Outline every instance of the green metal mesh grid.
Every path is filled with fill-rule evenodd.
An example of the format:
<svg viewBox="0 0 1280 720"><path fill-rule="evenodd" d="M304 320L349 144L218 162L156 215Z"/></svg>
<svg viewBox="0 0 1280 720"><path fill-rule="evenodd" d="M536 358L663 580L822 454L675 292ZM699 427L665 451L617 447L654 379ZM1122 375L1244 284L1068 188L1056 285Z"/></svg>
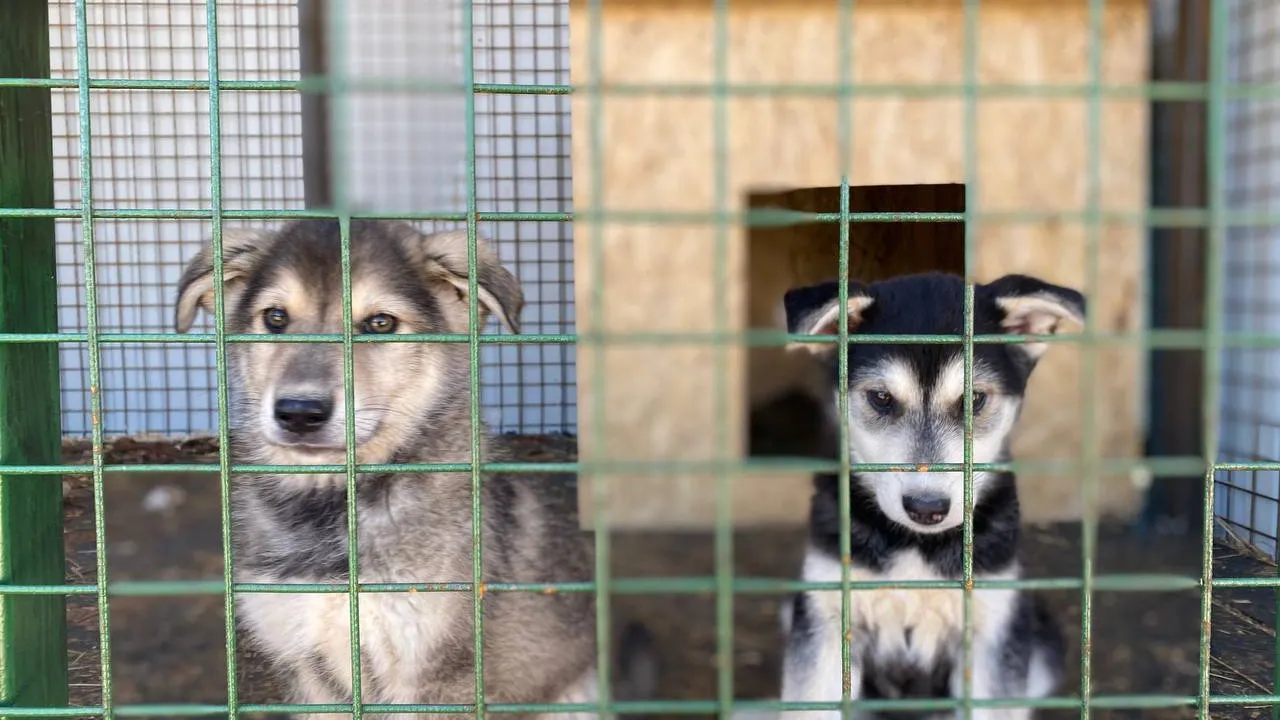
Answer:
<svg viewBox="0 0 1280 720"><path fill-rule="evenodd" d="M134 89L95 93L89 104L96 130L91 143L98 170L93 180L96 206L104 209L209 207L209 102L206 91ZM103 351L104 430L110 435L155 433L182 434L217 428L213 346L121 343ZM100 221L96 238L99 324L106 332L159 331L167 328L166 284L208 231L208 220L137 218ZM180 0L162 3L127 0L116 3L88 3L86 23L88 55L95 76L125 81L209 78L206 16L204 0ZM299 210L304 207L300 96L289 93L227 93L221 100L225 207ZM292 0L241 0L222 4L220 34L221 78L240 80L298 79L298 12ZM53 91L56 204L73 206L80 196L78 94L74 87ZM57 221L60 330L85 331L83 247L78 218ZM63 425L65 435L84 438L91 432L86 345L61 346ZM75 4L69 0L50 0L51 77L75 81L77 76Z"/></svg>
<svg viewBox="0 0 1280 720"><path fill-rule="evenodd" d="M1280 456L1275 418L1271 415L1274 361L1270 353L1232 348L1224 358L1221 459L1245 462L1270 460ZM1273 208L1277 198L1274 170L1276 159L1276 105L1271 101L1233 104L1228 109L1228 162L1232 170L1226 188L1230 208ZM1275 301L1270 280L1275 267L1271 249L1276 227L1228 228L1225 270L1230 281L1224 301L1225 327L1234 331L1266 332L1271 329ZM1277 558L1278 474L1272 471L1218 472L1215 510L1219 516L1219 536L1236 536L1272 558ZM1236 2L1232 9L1233 30L1230 46L1230 75L1233 82L1275 83L1280 76L1274 49L1280 17L1272 5Z"/></svg>
<svg viewBox="0 0 1280 720"><path fill-rule="evenodd" d="M598 107L612 93L707 93L716 98L715 111L718 143L716 167L708 169L709 179L717 189L718 207L715 212L697 215L653 212L626 214L606 213L595 207L578 213L479 213L476 208L474 126L469 127L468 172L471 190L465 212L406 216L416 220L463 221L473 239L477 222L511 220L567 221L577 217L610 222L685 222L696 220L717 226L716 246L723 251L729 225L734 222L780 224L801 221L839 222L841 238L839 273L847 271L849 227L852 223L887 219L920 222L963 219L966 223L966 274L973 268L973 240L976 226L997 216L977 209L974 130L977 102L992 95L1065 96L1086 98L1090 106L1089 139L1091 166L1087 207L1082 212L1000 214L1002 220L1056 217L1065 221L1084 222L1090 229L1091 264L1085 295L1094 296L1097 288L1097 229L1102 222L1120 220L1153 226L1206 227L1211 234L1205 330L1106 334L1094 330L1092 316L1081 336L1047 338L1051 342L1082 342L1098 347L1108 344L1130 344L1145 348L1203 348L1206 353L1204 384L1206 434L1201 456L1170 459L1162 463L1136 459L1128 464L1146 467L1156 475L1196 471L1204 477L1204 520L1207 528L1213 524L1214 471L1280 469L1280 463L1205 463L1203 458L1215 458L1218 446L1218 419L1216 415L1220 390L1220 358L1225 347L1280 347L1280 338L1251 333L1225 333L1221 322L1222 248L1227 227L1274 221L1265 213L1229 213L1223 195L1224 182L1223 119L1228 99L1279 96L1275 88L1231 87L1224 81L1226 36L1229 18L1225 1L1213 4L1210 83L1202 86L1187 83L1125 88L1103 86L1100 80L1101 20L1105 0L1090 0L1092 35L1089 64L1091 80L1087 85L1055 88L978 88L974 48L980 41L977 31L978 0L966 0L966 43L965 82L959 87L914 88L853 86L848 75L835 87L784 88L768 87L733 88L725 82L725 53L728 0L717 0L716 64L718 80L709 87L665 88L612 88L601 92L591 77L576 86L479 86L474 82L470 41L464 55L467 80L462 89L470 109L477 93L587 94L597 111L591 113L593 162L599 163L602 143ZM767 94L803 93L826 94L845 99L840 115L841 137L851 137L851 98L862 95L959 95L965 100L967 209L964 214L854 214L849 211L848 189L857 169L850 167L851 147L838 149L846 167L842 188L841 212L831 215L764 213L738 215L727 211L724 138L730 119L724 100L738 93ZM381 706L363 703L358 694L360 663L353 657L353 672L358 681L355 704L316 707L239 704L236 693L234 611L230 592L334 592L351 594L353 647L358 647L358 600L361 592L469 592L478 598L486 592L543 592L548 586L480 584L481 550L476 553L473 580L440 585L362 584L356 581L358 553L351 553L351 583L333 586L230 586L225 582L111 583L107 571L105 550L108 543L103 522L103 488L108 476L121 471L148 472L174 471L175 465L105 465L103 453L102 401L99 393L91 391L93 423L93 476L98 557L98 583L80 586L6 582L0 589L5 598L24 596L59 596L86 594L97 596L100 611L103 695L101 707L41 707L36 702L4 708L4 715L16 717L133 716L190 716L236 714L261 711L345 711L359 716L367 712L484 712L523 712L554 709L550 706L506 705L486 703L479 684L475 704L442 706ZM188 594L211 593L226 595L228 703L224 705L117 705L111 696L111 668L109 596L136 594ZM1102 212L1099 207L1098 157L1101 131L1098 108L1104 98L1115 96L1205 100L1209 108L1209 144L1210 200L1205 211L1137 213L1131 216ZM1280 702L1278 695L1211 696L1209 681L1209 629L1213 588L1280 587L1280 578L1213 578L1211 534L1205 533L1201 577L1147 576L1101 576L1093 573L1095 518L1086 514L1084 571L1081 577L999 582L986 582L972 578L972 553L966 553L964 579L947 582L911 583L913 587L946 587L966 590L966 606L975 588L998 587L1080 589L1085 614L1080 642L1087 650L1091 642L1089 610L1093 592L1104 589L1128 591L1199 588L1202 596L1199 691L1195 695L1099 696L1090 691L1089 652L1083 653L1082 682L1076 696L1037 701L1014 700L984 701L966 697L956 701L919 701L892 704L903 709L960 707L968 713L977 708L1023 705L1077 709L1084 718L1094 709L1194 706L1202 717L1209 717L1210 707ZM840 584L822 584L756 580L733 577L730 564L733 554L727 502L720 502L717 520L717 574L712 578L685 580L631 580L608 577L608 533L597 533L597 581L555 587L562 592L597 592L599 599L598 626L602 703L598 706L559 706L563 710L662 712L727 712L734 707L761 709L781 707L778 703L735 701L730 664L722 662L716 699L699 702L610 703L608 691L608 599L610 593L702 592L713 590L717 595L718 637L723 655L733 639L731 619L734 593L781 593L804 589L840 589L844 594L846 623L849 593L863 588L882 587L883 583L853 583L845 572ZM338 217L343 225L343 247L347 247L349 222L357 214L343 211L343 189L338 189L338 212L222 211L220 133L216 120L210 133L212 207L207 210L144 209L136 210L99 210L92 191L93 157L87 152L80 156L80 173L84 181L79 207L34 210L22 207L0 207L0 219L71 218L80 220L85 251L83 255L88 326L84 333L6 332L0 335L0 345L22 346L55 343L83 343L86 347L91 388L101 387L102 351L113 343L175 342L172 335L143 333L109 334L100 333L95 278L94 227L98 220L113 219L186 217L212 220L214 228L215 286L221 287L221 230L224 220L319 216ZM218 119L222 93L227 90L298 91L301 83L286 82L222 81L218 79L218 5L211 0L207 7L209 81L189 80L145 81L92 79L93 70L88 63L86 28L87 0L76 0L76 26L80 73L74 82L18 75L0 78L0 89L74 87L79 101L79 133L86 148L92 135L89 108L92 91L97 88L146 88L208 91L211 115ZM695 339L727 347L728 343L769 344L813 340L776 333L732 333L719 329L711 333L676 335L649 334L624 338L605 335L525 335L501 338L482 337L476 322L475 292L472 284L470 331L464 336L396 336L395 341L466 342L471 348L472 378L478 377L479 351L485 343L576 343L598 351L606 344L621 342L655 343ZM550 469L548 465L515 463L390 466L357 466L352 448L344 465L297 467L236 466L231 463L225 425L220 428L221 450L218 466L183 466L183 470L218 473L225 498L234 472L345 472L349 491L360 471L441 470L470 472L477 488L486 469L522 472L555 469L600 473L626 466L622 463L566 463ZM964 344L966 359L966 386L970 385L973 344L980 342L1019 342L1028 338L978 336L973 333L971 295L966 300L966 327L963 337L931 336L847 337L844 331L834 342L948 342ZM223 299L217 292L214 333L184 337L177 342L213 343L218 361L218 408L224 417L227 405L225 350L227 343L262 341L262 337L233 337L222 330ZM1104 460L1093 442L1078 462L1056 464L1058 471L1082 473L1085 498L1097 493L1097 479L1103 470L1119 461ZM972 473L976 470L1027 469L1032 463L974 464L967 446L965 463L955 466L937 465L936 470L962 470L965 474L966 518L964 529L967 545L972 545ZM341 342L344 346L348 400L351 392L351 354L355 342L383 341L352 336L349 316L341 336L288 336L283 342ZM80 470L73 466L10 463L6 457L4 471L6 484L27 476L59 475ZM743 464L725 461L701 464L719 474L718 489L727 496L730 480ZM808 703L793 709L841 709L886 707L887 703L851 702L847 685L843 703ZM472 392L472 450L477 456L480 439L478 392ZM232 560L228 537L229 509L224 502L222 520L225 543L225 575L229 578ZM476 631L477 670L483 668L481 603L477 602ZM600 525L607 527L604 484L597 483L596 507ZM847 459L838 464L841 496L847 498L850 467ZM339 99L346 84L340 76L323 83ZM841 22L852 23L854 0L841 2ZM658 472L691 465L673 462L647 465L646 471ZM592 42L599 32L587 32L594 67L599 67L599 48ZM966 407L966 446L971 445L972 421L971 407ZM875 465L867 470L914 470L914 466ZM590 0L594 22L599 20L602 0ZM356 513L349 507L351 541L354 549ZM841 49L842 58L854 59L851 44L847 39ZM849 517L844 511L841 521L847 551ZM722 408L727 391L721 381L715 391ZM2 542L12 542L15 527L3 528ZM726 310L723 306L717 308L718 326L724 328ZM721 288L725 282L722 266L713 281ZM349 276L343 287L345 304L350 304ZM1088 415L1096 413L1092 396L1086 399ZM341 53L341 32L331 35ZM841 382L847 381L847 368L841 363ZM846 645L843 660L847 674L849 657ZM478 519L473 539L479 549ZM469 260L474 263L475 255L472 243ZM827 465L812 462L813 470ZM853 33L845 31L840 37L851 38ZM8 687L9 697L20 693ZM478 499L472 513L479 514ZM354 424L348 416L349 434ZM721 448L726 444L721 428Z"/></svg>
<svg viewBox="0 0 1280 720"><path fill-rule="evenodd" d="M96 205L101 210L209 208L208 90L132 88L92 93ZM382 210L388 204L462 211L463 105L461 93L361 93L352 121L354 172L363 179L360 200ZM561 211L569 209L567 95L484 95L476 106L477 192L480 210ZM307 143L313 122L307 102L295 92L226 91L221 106L224 210L297 210L311 205L305 170L319 153ZM104 431L113 436L206 434L217 431L213 344L154 343L114 343L103 352ZM97 234L99 323L106 332L165 332L169 316L168 292L185 259L209 233L209 218L150 217L101 219ZM88 50L95 78L123 81L193 79L208 86L205 0L122 0L87 4ZM570 432L576 427L572 345L485 346L482 401L487 419L501 431ZM475 4L476 78L489 81L567 83L567 2L478 0ZM409 82L461 78L460 68L448 67L462 45L456 18L420 13L410 3L382 2L350 7L359 76L389 77ZM310 33L298 21L312 0L220 0L219 79L231 81L297 81L310 72L306 55ZM501 257L525 283L525 325L531 332L572 332L571 230L566 222L504 222L483 227ZM53 91L56 206L71 206L79 199L75 0L50 0L51 76L71 84ZM58 219L59 330L84 333L86 322L78 218ZM86 346L60 347L64 434L79 439L90 435ZM461 14L458 0L441 0L445 15ZM429 230L458 223L423 221ZM208 332L212 323L202 316L197 327ZM440 34L449 42L421 43Z"/></svg>

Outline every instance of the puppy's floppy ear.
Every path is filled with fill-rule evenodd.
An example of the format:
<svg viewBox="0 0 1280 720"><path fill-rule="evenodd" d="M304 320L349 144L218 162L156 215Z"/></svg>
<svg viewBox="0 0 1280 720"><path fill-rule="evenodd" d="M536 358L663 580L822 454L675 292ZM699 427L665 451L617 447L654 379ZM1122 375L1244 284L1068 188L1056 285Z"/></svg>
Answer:
<svg viewBox="0 0 1280 720"><path fill-rule="evenodd" d="M214 313L214 275L212 238L192 259L178 281L174 323L177 333L185 333L191 328L199 308L203 307L209 313ZM241 283L270 239L270 232L262 229L238 228L222 228L222 249L224 293Z"/></svg>
<svg viewBox="0 0 1280 720"><path fill-rule="evenodd" d="M522 288L516 277L502 265L495 253L489 248L487 242L477 235L476 240L476 259L479 323L483 324L490 312L496 315L502 325L515 335L519 333L519 319L524 303ZM448 284L456 293L461 305L462 321L466 322L468 307L469 280L468 261L468 239L466 230L456 230L426 235L416 234L411 251L428 276Z"/></svg>
<svg viewBox="0 0 1280 720"><path fill-rule="evenodd" d="M783 305L787 330L790 334L813 335L839 335L839 284L836 280L822 283L793 289L784 294ZM848 281L847 318L848 333L854 333L863 321L866 311L875 302L868 287L856 281ZM787 346L787 351L800 350L813 354L823 353L827 348L827 344L795 342Z"/></svg>
<svg viewBox="0 0 1280 720"><path fill-rule="evenodd" d="M1081 293L1073 289L1052 284L1027 275L1011 274L1000 278L986 285L985 289L1003 315L1001 325L1007 333L1018 335L1049 335L1057 333L1063 320L1081 324L1085 322L1086 300ZM1039 359L1047 349L1048 342L1027 342L1016 346L1033 362Z"/></svg>

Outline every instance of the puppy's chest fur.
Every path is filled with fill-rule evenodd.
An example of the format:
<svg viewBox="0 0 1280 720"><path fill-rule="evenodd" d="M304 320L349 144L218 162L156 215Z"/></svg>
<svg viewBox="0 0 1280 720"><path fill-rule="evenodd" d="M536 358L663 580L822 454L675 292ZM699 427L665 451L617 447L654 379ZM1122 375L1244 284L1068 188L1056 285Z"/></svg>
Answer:
<svg viewBox="0 0 1280 720"><path fill-rule="evenodd" d="M346 493L329 487L287 494L240 487L236 505L236 572L240 583L346 583L348 576ZM365 665L364 685L417 686L425 673L440 679L443 672L468 670L466 651L471 634L472 602L470 593L362 593L359 602L360 642ZM470 532L440 508L427 508L412 496L392 498L394 487L387 477L361 477L358 494L358 539L361 582L438 583L470 580ZM338 690L350 686L350 607L346 593L241 594L239 604L243 621L271 655L293 665L310 665L322 681Z"/></svg>
<svg viewBox="0 0 1280 720"><path fill-rule="evenodd" d="M365 697L392 699L388 694L422 689L425 677L433 679L431 685L470 684L470 655L464 651L471 626L465 619L470 611L470 595L457 593L378 593L359 596L359 626L362 661L362 680ZM349 695L351 684L350 608L346 594L281 595L280 594L243 595L237 600L243 621L272 657L290 667L308 666L330 696L341 699ZM272 579L245 573L246 582L268 582ZM465 695L454 698L441 698L438 702L467 702Z"/></svg>
<svg viewBox="0 0 1280 720"><path fill-rule="evenodd" d="M865 696L918 695L928 697L946 694L954 669L962 666L962 646L965 618L963 590L959 589L894 588L853 589L850 594L850 639L854 659L862 668ZM878 572L856 564L849 570L851 581L896 582L955 580L944 576L915 548L894 550ZM1006 626L1014 616L1018 603L1017 590L982 589L972 592L972 637L981 637ZM813 618L796 617L793 622L841 627L842 612L840 591L811 592L796 608L801 613L812 613ZM805 559L804 580L816 582L840 582L840 563L826 552L811 549ZM1016 563L1003 572L981 574L984 579L1010 579L1018 575Z"/></svg>
<svg viewBox="0 0 1280 720"><path fill-rule="evenodd" d="M469 703L474 699L474 602L471 592L360 593L359 616L363 695L375 702ZM360 581L367 583L469 583L473 573L471 478L465 474L405 475L360 477L357 482ZM484 598L485 683L494 702L553 702L578 684L592 687L594 598L587 594L492 593ZM235 505L236 575L239 582L304 583L345 583L348 577L346 499L340 477L328 486L288 490L287 478L247 478L237 488ZM525 475L520 477L486 476L482 491L483 582L578 582L590 580L591 554L571 510L575 489L560 477ZM295 693L324 702L340 702L351 694L350 614L347 593L289 594L240 594L240 620L271 658L295 675Z"/></svg>

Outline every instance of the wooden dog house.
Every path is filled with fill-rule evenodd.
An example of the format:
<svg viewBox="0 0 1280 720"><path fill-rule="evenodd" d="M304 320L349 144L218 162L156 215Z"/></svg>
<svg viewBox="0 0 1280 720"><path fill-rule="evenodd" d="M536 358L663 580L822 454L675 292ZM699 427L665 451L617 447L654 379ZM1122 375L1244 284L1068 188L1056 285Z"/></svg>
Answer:
<svg viewBox="0 0 1280 720"><path fill-rule="evenodd" d="M718 228L696 215L768 207L836 212L841 174L848 172L853 212L880 209L963 211L965 182L973 183L980 221L975 227L977 280L1020 271L1086 290L1091 246L1098 254L1099 284L1089 303L1099 332L1135 331L1144 320L1145 231L1137 221L1107 221L1092 235L1082 220L1090 190L1089 97L1090 17L1086 0L983 0L977 30L977 77L987 91L976 100L973 176L966 175L964 8L960 0L858 0L854 14L850 75L858 91L844 99L827 94L743 92L715 98L717 22L711 0L571 0L573 105L574 205L583 216L575 225L576 322L581 335L708 333L759 327L777 327L777 308L787 287L835 276L837 225ZM694 340L581 344L577 354L580 458L586 463L738 460L748 457L752 416L805 384L803 373L775 350ZM1083 376L1084 347L1057 343L1037 368L1013 451L1019 459L1078 459L1089 431L1104 459L1140 456L1146 378L1141 351L1133 345L1101 345L1092 351L1097 372ZM841 80L840 13L836 0L735 0L727 5L725 79L730 84L833 86ZM580 495L585 524L593 523L593 482L608 482L608 522L612 527L710 527L715 517L717 476L711 471L637 471L586 473ZM1102 211L1139 216L1147 197L1147 104L1141 97L1104 94L1099 104L1097 191ZM850 274L867 280L908 271L963 268L962 223L865 224L851 226ZM1149 33L1147 4L1141 0L1109 0L1101 24L1101 83L1134 86L1147 80ZM759 472L733 478L734 516L737 524L802 522L810 493L806 472ZM1077 476L1022 474L1024 505L1029 519L1077 519L1083 510ZM1136 510L1140 490L1128 477L1103 477L1098 509L1105 514ZM851 162L841 162L841 103L851 115ZM1098 400L1095 420L1085 418L1085 381ZM717 159L728 187L717 193ZM683 212L688 221L645 217Z"/></svg>

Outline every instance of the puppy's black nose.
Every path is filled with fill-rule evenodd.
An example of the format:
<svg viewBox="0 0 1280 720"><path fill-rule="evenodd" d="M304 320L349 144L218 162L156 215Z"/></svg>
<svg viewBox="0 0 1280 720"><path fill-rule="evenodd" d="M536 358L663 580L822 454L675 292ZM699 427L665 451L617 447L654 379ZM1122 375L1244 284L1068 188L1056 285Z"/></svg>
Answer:
<svg viewBox="0 0 1280 720"><path fill-rule="evenodd" d="M922 525L934 525L944 521L949 511L952 502L948 497L935 495L922 495L918 496L907 496L902 499L903 508L910 519Z"/></svg>
<svg viewBox="0 0 1280 720"><path fill-rule="evenodd" d="M333 405L331 400L282 398L276 401L274 408L275 419L278 425L286 430L297 433L311 432L321 427L331 416Z"/></svg>

